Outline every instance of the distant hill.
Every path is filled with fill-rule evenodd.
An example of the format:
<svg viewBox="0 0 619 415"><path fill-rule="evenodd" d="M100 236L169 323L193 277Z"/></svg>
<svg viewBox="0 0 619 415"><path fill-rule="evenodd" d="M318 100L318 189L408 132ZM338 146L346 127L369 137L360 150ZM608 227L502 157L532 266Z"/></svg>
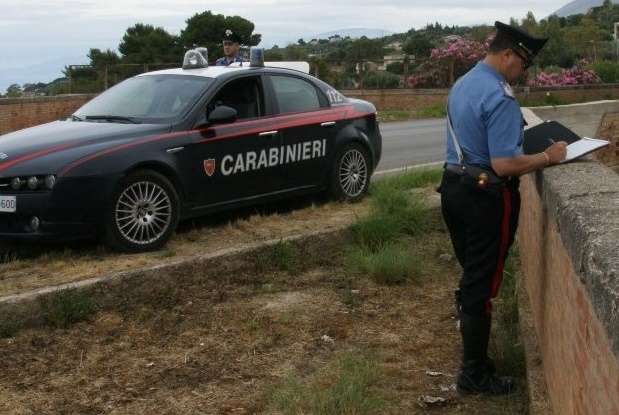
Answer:
<svg viewBox="0 0 619 415"><path fill-rule="evenodd" d="M586 14L589 9L593 7L598 7L602 5L604 1L602 0L574 0L557 10L553 13L559 17L566 17L577 14ZM611 0L612 4L619 4L619 0Z"/></svg>

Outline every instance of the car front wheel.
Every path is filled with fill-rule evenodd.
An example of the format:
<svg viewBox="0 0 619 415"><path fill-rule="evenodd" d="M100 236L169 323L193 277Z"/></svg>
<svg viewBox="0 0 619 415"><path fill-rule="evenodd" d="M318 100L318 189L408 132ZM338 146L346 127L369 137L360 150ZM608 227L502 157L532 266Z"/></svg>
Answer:
<svg viewBox="0 0 619 415"><path fill-rule="evenodd" d="M160 248L169 240L176 228L179 218L179 201L176 191L168 179L159 173L152 171L138 171L129 175L122 180L110 204L106 218L106 242L112 247L121 251L135 253L155 250Z"/></svg>
<svg viewBox="0 0 619 415"><path fill-rule="evenodd" d="M369 158L366 150L358 144L351 143L344 146L336 159L336 163L332 172L329 194L332 198L337 200L356 201L360 200L368 190L370 178L370 171Z"/></svg>

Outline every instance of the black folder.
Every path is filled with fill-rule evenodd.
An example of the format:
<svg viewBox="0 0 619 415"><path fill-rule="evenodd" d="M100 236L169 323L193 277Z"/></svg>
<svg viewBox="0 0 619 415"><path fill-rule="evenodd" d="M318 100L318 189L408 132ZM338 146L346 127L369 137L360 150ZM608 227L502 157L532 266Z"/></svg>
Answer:
<svg viewBox="0 0 619 415"><path fill-rule="evenodd" d="M540 123L525 130L524 135L523 148L524 154L535 154L543 151L555 142L564 141L568 143L568 153L564 162L572 160L609 145L609 141L593 138L580 136L564 125L556 121L551 120Z"/></svg>

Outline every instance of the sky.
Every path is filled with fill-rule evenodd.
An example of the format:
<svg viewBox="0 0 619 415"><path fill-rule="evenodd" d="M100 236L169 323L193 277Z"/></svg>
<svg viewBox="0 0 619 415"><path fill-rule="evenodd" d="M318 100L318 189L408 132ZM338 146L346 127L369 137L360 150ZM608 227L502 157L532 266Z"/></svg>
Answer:
<svg viewBox="0 0 619 415"><path fill-rule="evenodd" d="M277 45L283 47L300 39L311 40L312 36L338 30L359 28L378 29L401 33L437 22L443 25L470 26L493 23L497 20L508 23L511 18L522 19L531 11L538 21L567 4L571 0L521 0L508 2L493 0L395 0L381 2L376 0L346 0L336 2L332 0L250 0L238 2L211 0L24 0L17 1L0 0L2 7L0 18L0 93L5 90L8 82L22 85L26 72L22 69L38 65L42 68L51 66L58 69L48 70L48 79L33 79L26 82L49 82L61 76L64 66L89 63L87 55L91 48L117 51L126 29L140 23L161 27L171 34L177 35L185 28L187 19L205 11L226 16L240 16L255 24L254 32L262 35L261 46L267 48ZM15 82L6 81L15 73Z"/></svg>

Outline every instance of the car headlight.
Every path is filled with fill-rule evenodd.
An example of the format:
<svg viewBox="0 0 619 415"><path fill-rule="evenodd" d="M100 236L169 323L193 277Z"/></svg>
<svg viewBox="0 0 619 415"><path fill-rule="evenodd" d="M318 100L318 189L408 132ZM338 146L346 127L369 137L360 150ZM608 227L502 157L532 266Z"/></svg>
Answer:
<svg viewBox="0 0 619 415"><path fill-rule="evenodd" d="M22 185L22 180L18 177L14 177L16 178L11 179L10 184L12 189L14 190L18 190L20 189Z"/></svg>
<svg viewBox="0 0 619 415"><path fill-rule="evenodd" d="M53 189L56 183L57 179L55 175L40 175L36 176L34 175L29 177L14 177L8 180L8 185L11 189L16 191L25 189L30 190L49 190Z"/></svg>
<svg viewBox="0 0 619 415"><path fill-rule="evenodd" d="M38 186L38 180L36 176L32 176L28 178L26 183L29 190L36 190Z"/></svg>
<svg viewBox="0 0 619 415"><path fill-rule="evenodd" d="M53 175L46 175L43 182L46 189L51 190L54 186L56 182L56 177Z"/></svg>

